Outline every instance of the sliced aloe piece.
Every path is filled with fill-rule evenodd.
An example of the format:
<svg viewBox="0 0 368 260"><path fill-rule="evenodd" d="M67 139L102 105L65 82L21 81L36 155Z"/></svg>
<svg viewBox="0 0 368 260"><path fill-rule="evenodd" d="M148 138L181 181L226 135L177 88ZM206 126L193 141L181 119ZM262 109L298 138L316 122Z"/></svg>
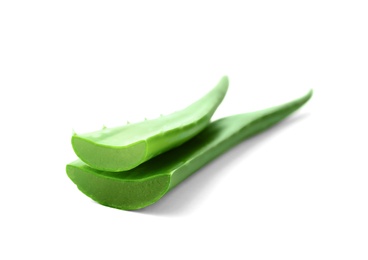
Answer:
<svg viewBox="0 0 368 260"><path fill-rule="evenodd" d="M228 77L223 77L215 88L206 95L188 107L180 111L152 120L148 120L138 123L112 128L105 128L101 130L84 134L75 134L72 138L72 145L75 152L79 158L93 168L106 171L116 172L129 170L162 153L182 144L200 132L208 125L213 114L223 99L228 89Z"/></svg>
<svg viewBox="0 0 368 260"><path fill-rule="evenodd" d="M82 192L96 201L101 204L120 209L133 210L145 207L159 200L162 196L200 168L235 145L248 138L270 127L285 118L304 104L312 97L312 90L307 95L288 103L278 106L255 112L227 117L216 121L212 123L202 132L181 146L154 158L131 170L117 173L95 170L79 160L71 163L66 168L68 176L78 187Z"/></svg>

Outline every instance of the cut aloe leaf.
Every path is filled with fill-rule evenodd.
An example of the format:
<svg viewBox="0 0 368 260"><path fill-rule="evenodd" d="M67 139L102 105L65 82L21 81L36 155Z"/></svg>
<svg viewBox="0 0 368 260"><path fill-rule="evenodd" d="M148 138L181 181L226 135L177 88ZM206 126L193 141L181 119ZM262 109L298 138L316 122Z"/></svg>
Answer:
<svg viewBox="0 0 368 260"><path fill-rule="evenodd" d="M112 128L104 128L101 130L84 134L75 134L72 138L72 146L77 156L84 162L93 168L106 171L116 172L129 170L162 153L182 144L200 132L208 125L213 114L223 99L228 89L228 77L223 77L215 88L206 95L194 103L183 110L152 120L148 120L138 123Z"/></svg>
<svg viewBox="0 0 368 260"><path fill-rule="evenodd" d="M212 123L199 134L183 145L154 158L131 170L117 173L95 170L79 160L71 163L67 166L66 170L69 177L78 187L83 193L99 203L108 206L121 209L132 210L143 208L157 201L165 194L189 176L209 162L240 142L254 135L263 131L282 120L306 103L312 97L312 90L307 95L288 103L282 105L251 113L235 115L218 120Z"/></svg>

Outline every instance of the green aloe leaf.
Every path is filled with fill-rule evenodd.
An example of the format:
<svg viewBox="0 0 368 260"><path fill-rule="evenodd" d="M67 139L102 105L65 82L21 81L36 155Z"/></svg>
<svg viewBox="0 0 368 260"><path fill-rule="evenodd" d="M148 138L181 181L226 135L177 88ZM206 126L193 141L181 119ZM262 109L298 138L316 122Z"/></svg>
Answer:
<svg viewBox="0 0 368 260"><path fill-rule="evenodd" d="M104 128L94 132L82 134L75 134L72 138L72 145L75 152L80 159L95 169L114 172L129 170L156 156L165 152L187 141L204 129L210 122L212 116L219 105L222 101L227 91L229 82L227 77L223 77L215 88L206 95L188 107L180 111L152 120L148 120L138 123L112 128Z"/></svg>
<svg viewBox="0 0 368 260"><path fill-rule="evenodd" d="M131 170L117 173L97 170L90 167L79 160L68 164L66 169L69 177L78 187L83 193L99 203L108 206L121 209L132 210L143 208L157 201L168 192L185 179L209 162L244 140L269 128L282 120L306 103L312 97L312 90L306 95L293 101L284 104L259 111L231 116L220 119L210 124L199 134L187 142L180 146L156 157Z"/></svg>

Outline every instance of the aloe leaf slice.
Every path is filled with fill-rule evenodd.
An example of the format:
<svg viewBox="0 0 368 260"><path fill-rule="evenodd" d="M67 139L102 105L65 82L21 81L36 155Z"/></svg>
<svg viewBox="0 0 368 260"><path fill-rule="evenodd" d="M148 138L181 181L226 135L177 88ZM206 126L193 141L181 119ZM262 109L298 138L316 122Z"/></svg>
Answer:
<svg viewBox="0 0 368 260"><path fill-rule="evenodd" d="M99 203L111 207L128 210L133 210L143 208L157 201L165 194L176 186L181 182L206 164L237 144L250 137L267 129L285 118L306 103L312 97L312 90L307 95L285 104L259 111L231 116L220 119L212 123L201 132L189 141L174 149L152 159L129 171L115 173L103 171L95 170L79 160L73 162L67 165L66 171L69 177L78 187L83 193Z"/></svg>
<svg viewBox="0 0 368 260"><path fill-rule="evenodd" d="M101 170L114 172L125 171L132 169L146 161L175 147L180 145L190 139L204 129L210 122L212 116L219 105L222 101L227 91L229 82L225 75L219 82L210 92L194 103L183 110L151 120L146 120L142 122L113 128L105 128L94 132L82 134L74 134L72 137L72 146L77 156L84 162L93 168Z"/></svg>

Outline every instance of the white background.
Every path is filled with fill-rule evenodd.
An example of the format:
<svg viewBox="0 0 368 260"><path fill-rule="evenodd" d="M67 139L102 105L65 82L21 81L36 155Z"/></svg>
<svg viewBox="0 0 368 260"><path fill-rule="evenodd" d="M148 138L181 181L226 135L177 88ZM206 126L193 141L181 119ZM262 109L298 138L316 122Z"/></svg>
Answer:
<svg viewBox="0 0 368 260"><path fill-rule="evenodd" d="M368 259L368 190L367 143L368 29L367 1L261 1L128 1L31 1L5 1L0 2L0 126L1 142L0 219L1 259L296 259ZM65 174L65 164L76 159L70 144L72 130L82 132L124 124L126 120L134 122L172 112L183 108L210 90L224 74L230 77L229 92L213 118L260 109L297 98L313 87L314 95L310 102L291 117L274 128L240 145L195 174L154 205L135 212L122 211L99 205L82 194Z"/></svg>

